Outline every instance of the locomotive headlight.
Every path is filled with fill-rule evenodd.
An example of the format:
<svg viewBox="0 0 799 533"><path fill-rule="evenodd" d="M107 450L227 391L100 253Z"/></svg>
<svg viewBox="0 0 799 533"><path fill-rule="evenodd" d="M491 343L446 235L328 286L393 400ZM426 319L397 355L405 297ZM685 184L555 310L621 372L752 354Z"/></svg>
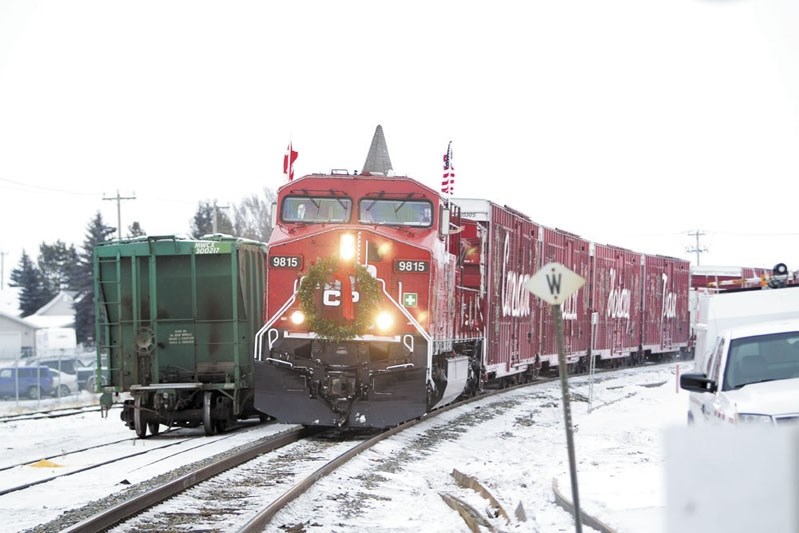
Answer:
<svg viewBox="0 0 799 533"><path fill-rule="evenodd" d="M298 325L302 324L305 320L305 314L300 310L295 310L290 316L290 320L294 325Z"/></svg>
<svg viewBox="0 0 799 533"><path fill-rule="evenodd" d="M375 324L378 330L382 332L387 332L392 328L394 321L393 317L391 313L387 311L382 311L377 314L375 320Z"/></svg>
<svg viewBox="0 0 799 533"><path fill-rule="evenodd" d="M341 235L339 247L339 256L341 260L348 261L354 259L356 250L356 245L355 236L352 234L346 233Z"/></svg>

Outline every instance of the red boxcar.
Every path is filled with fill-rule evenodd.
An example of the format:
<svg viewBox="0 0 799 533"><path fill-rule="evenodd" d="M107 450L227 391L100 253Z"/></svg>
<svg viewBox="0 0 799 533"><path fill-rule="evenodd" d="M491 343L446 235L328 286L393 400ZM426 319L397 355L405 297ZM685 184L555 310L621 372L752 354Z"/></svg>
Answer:
<svg viewBox="0 0 799 533"><path fill-rule="evenodd" d="M461 324L472 323L474 315L480 318L473 322L480 327L471 330L461 329L460 334L484 336L484 370L488 380L533 370L539 348L536 342L536 326L539 322L537 301L523 286L540 266L538 247L540 227L523 214L483 199L456 199L452 202L460 208L462 230L453 237L451 249L455 249L456 241L460 241L463 272L459 292L463 303L459 306L462 311Z"/></svg>
<svg viewBox="0 0 799 533"><path fill-rule="evenodd" d="M574 234L561 230L540 226L541 263L539 268L551 262L560 263L586 280L590 280L590 242ZM585 285L561 304L565 356L568 364L573 365L579 362L581 357L587 356L590 345L590 321L591 315L588 293ZM552 312L554 308L540 300L542 308L539 330L539 342L542 361L552 367L558 367L558 352L555 317Z"/></svg>
<svg viewBox="0 0 799 533"><path fill-rule="evenodd" d="M593 340L592 353L601 361L641 355L642 294L643 254L610 245L595 244L592 255L593 259L591 276L589 287L594 315L592 320L593 330Z"/></svg>
<svg viewBox="0 0 799 533"><path fill-rule="evenodd" d="M659 357L660 355L682 350L687 348L690 334L689 329L689 311L688 292L690 280L689 262L685 260L657 255L644 254L644 284L642 349L649 356Z"/></svg>

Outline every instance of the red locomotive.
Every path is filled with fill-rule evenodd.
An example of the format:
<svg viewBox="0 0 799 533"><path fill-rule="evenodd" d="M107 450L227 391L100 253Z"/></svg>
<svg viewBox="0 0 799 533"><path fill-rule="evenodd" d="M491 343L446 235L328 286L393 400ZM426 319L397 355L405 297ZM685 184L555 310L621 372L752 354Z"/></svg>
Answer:
<svg viewBox="0 0 799 533"><path fill-rule="evenodd" d="M390 162L381 130L378 126L364 170L356 176L343 172L297 178L278 189L274 230L270 240L266 276L265 324L256 337L255 364L256 407L281 421L309 425L356 427L388 427L420 416L463 395L474 395L486 386L533 380L540 371L558 367L554 320L549 307L524 289L525 282L544 264L556 260L585 278L589 282L562 306L566 354L572 370L585 368L592 353L605 362L678 353L688 342L688 262L680 259L646 255L615 247L595 244L570 233L537 224L524 214L482 199L446 199L427 186L408 177L390 177Z"/></svg>

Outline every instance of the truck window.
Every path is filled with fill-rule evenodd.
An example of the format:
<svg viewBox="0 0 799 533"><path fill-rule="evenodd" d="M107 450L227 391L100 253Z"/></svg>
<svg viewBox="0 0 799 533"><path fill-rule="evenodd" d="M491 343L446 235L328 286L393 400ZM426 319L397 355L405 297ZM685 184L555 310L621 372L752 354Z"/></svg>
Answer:
<svg viewBox="0 0 799 533"><path fill-rule="evenodd" d="M721 376L720 367L720 361L726 345L723 338L718 337L715 349L709 363L710 365L708 376L718 384Z"/></svg>
<svg viewBox="0 0 799 533"><path fill-rule="evenodd" d="M754 383L799 377L799 332L782 332L736 339L730 343L724 390L730 390Z"/></svg>

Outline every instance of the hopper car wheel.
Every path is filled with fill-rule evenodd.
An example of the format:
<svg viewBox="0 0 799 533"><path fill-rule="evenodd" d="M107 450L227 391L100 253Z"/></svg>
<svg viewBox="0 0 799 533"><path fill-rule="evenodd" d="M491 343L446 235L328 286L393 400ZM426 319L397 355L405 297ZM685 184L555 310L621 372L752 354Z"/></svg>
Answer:
<svg viewBox="0 0 799 533"><path fill-rule="evenodd" d="M206 391L204 395L203 418L203 423L206 435L211 436L216 435L218 427L217 422L213 417L214 396L212 391Z"/></svg>
<svg viewBox="0 0 799 533"><path fill-rule="evenodd" d="M154 436L159 434L160 430L160 424L157 422L148 422L147 425L151 434Z"/></svg>
<svg viewBox="0 0 799 533"><path fill-rule="evenodd" d="M231 425L231 421L236 419L233 409L232 403L227 397L216 398L221 404L224 408L224 412L222 417L217 420L217 429L218 433L224 433Z"/></svg>
<svg viewBox="0 0 799 533"><path fill-rule="evenodd" d="M140 395L135 398L133 417L134 417L134 427L137 437L141 438L145 438L147 429L147 424L144 419L144 414L142 408L142 396Z"/></svg>

